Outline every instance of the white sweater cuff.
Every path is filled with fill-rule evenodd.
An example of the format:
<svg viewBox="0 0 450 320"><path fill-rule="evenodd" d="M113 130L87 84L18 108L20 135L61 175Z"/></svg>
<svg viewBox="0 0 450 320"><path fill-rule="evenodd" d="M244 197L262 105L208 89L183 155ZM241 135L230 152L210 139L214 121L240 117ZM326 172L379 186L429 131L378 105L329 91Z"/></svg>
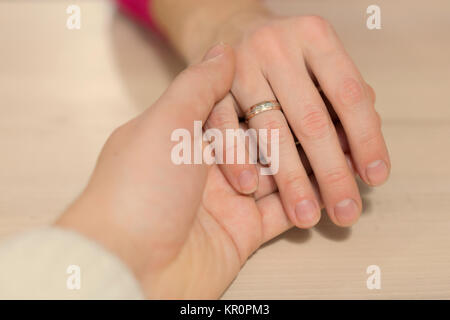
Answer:
<svg viewBox="0 0 450 320"><path fill-rule="evenodd" d="M49 227L29 232L9 239L0 245L0 299L142 299L143 295L138 283L128 268L115 256L96 243L74 232L54 227Z"/></svg>

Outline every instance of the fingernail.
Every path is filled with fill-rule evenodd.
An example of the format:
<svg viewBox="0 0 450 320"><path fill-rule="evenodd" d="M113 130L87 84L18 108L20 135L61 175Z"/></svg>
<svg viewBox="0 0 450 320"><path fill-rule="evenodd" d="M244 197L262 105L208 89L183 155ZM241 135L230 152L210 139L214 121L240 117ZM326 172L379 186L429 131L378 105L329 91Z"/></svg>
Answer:
<svg viewBox="0 0 450 320"><path fill-rule="evenodd" d="M239 183L241 191L241 192L246 193L252 193L256 191L257 185L257 177L255 173L249 170L245 170L240 173L239 178Z"/></svg>
<svg viewBox="0 0 450 320"><path fill-rule="evenodd" d="M335 205L334 213L336 218L341 225L344 226L348 226L352 224L358 217L358 211L359 211L358 207L356 203L353 199L346 199L341 201Z"/></svg>
<svg viewBox="0 0 450 320"><path fill-rule="evenodd" d="M306 199L296 204L295 209L295 211L297 222L303 226L308 227L312 226L316 224L320 218L320 215L318 215L319 209L318 211L318 207L314 201Z"/></svg>
<svg viewBox="0 0 450 320"><path fill-rule="evenodd" d="M221 55L225 52L225 44L222 42L220 42L220 43L212 47L206 54L203 59L203 61L211 60L212 59L217 57Z"/></svg>
<svg viewBox="0 0 450 320"><path fill-rule="evenodd" d="M386 164L383 160L378 160L369 164L366 169L366 175L368 180L371 185L378 185L385 181L387 179L388 175L388 168Z"/></svg>

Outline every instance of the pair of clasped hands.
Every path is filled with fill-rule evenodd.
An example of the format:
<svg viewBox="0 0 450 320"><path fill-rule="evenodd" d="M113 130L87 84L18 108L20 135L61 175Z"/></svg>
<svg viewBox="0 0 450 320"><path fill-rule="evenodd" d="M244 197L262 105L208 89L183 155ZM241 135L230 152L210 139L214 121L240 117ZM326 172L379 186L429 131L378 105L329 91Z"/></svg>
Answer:
<svg viewBox="0 0 450 320"><path fill-rule="evenodd" d="M153 106L112 133L101 152L97 165L85 190L56 223L60 227L72 229L98 242L122 259L139 281L147 298L218 298L236 276L248 257L264 243L292 227L309 228L319 222L322 207L336 225L344 227L354 224L360 215L362 205L355 175L371 186L382 184L389 176L390 161L381 130L380 119L374 108L375 95L349 57L331 26L320 17L273 18L251 29L229 44L217 44L209 50L200 62L191 65L179 75ZM248 121L249 128L279 129L279 170L274 176L259 175L258 164L207 164L177 165L171 161L171 151L175 143L170 138L175 129L184 128L192 132L194 121L202 121L207 127L223 130L240 127L239 119L256 102L278 100L283 109L262 112ZM297 138L302 148L295 144Z"/></svg>

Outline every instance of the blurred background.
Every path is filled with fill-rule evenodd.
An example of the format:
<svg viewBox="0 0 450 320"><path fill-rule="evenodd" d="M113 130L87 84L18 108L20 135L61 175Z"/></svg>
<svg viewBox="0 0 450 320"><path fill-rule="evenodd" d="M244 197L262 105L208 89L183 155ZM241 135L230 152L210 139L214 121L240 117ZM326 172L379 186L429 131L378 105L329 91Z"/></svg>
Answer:
<svg viewBox="0 0 450 320"><path fill-rule="evenodd" d="M364 203L364 212L358 224L349 230L336 227L324 215L319 225L311 230L291 230L264 246L252 256L225 295L225 299L394 298L450 298L450 100L446 95L450 90L450 2L446 0L377 0L266 0L266 5L276 12L287 15L318 14L328 19L334 26L367 81L377 92L377 109L382 117L384 131L391 154L393 170L389 182L375 190L361 186ZM110 0L1 0L0 5L0 241L14 233L51 223L79 193L86 184L102 145L112 130L152 104L184 65L166 43L118 12ZM370 30L366 27L367 7L373 3L381 7L381 30ZM81 30L66 29L67 6L75 4L81 7ZM381 289L369 290L366 285L368 265L378 265L381 271Z"/></svg>

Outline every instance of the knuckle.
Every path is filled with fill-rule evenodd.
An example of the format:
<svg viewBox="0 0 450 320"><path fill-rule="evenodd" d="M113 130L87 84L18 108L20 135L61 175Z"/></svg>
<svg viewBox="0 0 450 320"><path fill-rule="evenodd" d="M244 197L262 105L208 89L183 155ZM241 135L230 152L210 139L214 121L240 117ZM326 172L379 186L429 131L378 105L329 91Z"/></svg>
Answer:
<svg viewBox="0 0 450 320"><path fill-rule="evenodd" d="M268 131L268 135L271 135L276 129L278 132L278 141L280 145L283 145L287 143L290 135L291 135L291 133L286 124L280 119L275 119L271 118L273 119L268 119L263 122L263 128L267 129Z"/></svg>
<svg viewBox="0 0 450 320"><path fill-rule="evenodd" d="M295 171L290 171L292 172L287 172L283 177L283 186L288 190L289 190L297 195L302 193L303 190L304 192L305 186L305 180L299 172Z"/></svg>
<svg viewBox="0 0 450 320"><path fill-rule="evenodd" d="M348 168L342 167L336 167L325 171L324 175L324 179L326 184L336 185L337 184L341 184L345 182L349 176L349 173Z"/></svg>
<svg viewBox="0 0 450 320"><path fill-rule="evenodd" d="M302 136L306 138L317 139L323 138L329 135L331 130L331 126L328 117L325 112L322 111L320 107L316 106L311 106L306 109L309 109L305 114L300 120L300 131Z"/></svg>
<svg viewBox="0 0 450 320"><path fill-rule="evenodd" d="M311 15L303 17L299 20L300 28L303 32L304 36L312 43L316 43L321 42L329 37L330 33L330 26L328 22L323 18L319 16L315 15Z"/></svg>
<svg viewBox="0 0 450 320"><path fill-rule="evenodd" d="M340 84L339 93L339 99L344 106L351 108L359 106L366 98L363 88L360 82L352 78L347 78Z"/></svg>
<svg viewBox="0 0 450 320"><path fill-rule="evenodd" d="M258 46L265 45L267 41L271 44L275 43L278 39L275 28L272 24L268 24L260 27L253 32L250 37L251 43Z"/></svg>
<svg viewBox="0 0 450 320"><path fill-rule="evenodd" d="M260 27L256 30L251 33L248 38L248 43L253 53L258 53L263 58L272 60L275 58L280 59L286 55L283 44L281 40L280 31L274 23L271 23Z"/></svg>
<svg viewBox="0 0 450 320"><path fill-rule="evenodd" d="M284 125L280 119L274 118L271 118L264 120L262 124L264 128L270 131L277 129L279 130Z"/></svg>
<svg viewBox="0 0 450 320"><path fill-rule="evenodd" d="M318 15L309 15L302 17L304 23L308 25L311 28L324 28L328 27L328 23L326 19Z"/></svg>
<svg viewBox="0 0 450 320"><path fill-rule="evenodd" d="M375 130L367 130L360 134L359 138L361 147L366 148L370 148L375 147L378 143L378 135Z"/></svg>

